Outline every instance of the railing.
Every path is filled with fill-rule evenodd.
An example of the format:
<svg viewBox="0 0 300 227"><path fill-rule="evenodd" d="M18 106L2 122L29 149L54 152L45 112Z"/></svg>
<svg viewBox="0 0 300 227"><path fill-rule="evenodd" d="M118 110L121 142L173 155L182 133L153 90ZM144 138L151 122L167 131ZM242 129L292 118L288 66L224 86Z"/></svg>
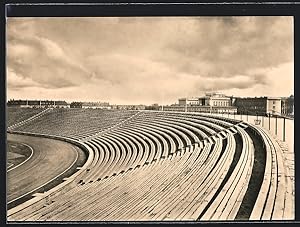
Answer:
<svg viewBox="0 0 300 227"><path fill-rule="evenodd" d="M267 130L272 134L282 141L287 143L288 146L290 151L294 151L294 119L285 117L269 116L259 116L251 115L235 114L221 113L217 114L213 113L215 114L207 114L208 116L212 115L213 116L221 116L226 117L232 119L241 120L262 127Z"/></svg>

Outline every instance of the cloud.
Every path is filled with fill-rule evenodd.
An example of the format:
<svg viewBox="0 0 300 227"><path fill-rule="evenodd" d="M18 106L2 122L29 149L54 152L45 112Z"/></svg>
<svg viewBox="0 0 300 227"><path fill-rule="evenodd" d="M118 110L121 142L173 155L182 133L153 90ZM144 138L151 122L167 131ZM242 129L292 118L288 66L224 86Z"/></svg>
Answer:
<svg viewBox="0 0 300 227"><path fill-rule="evenodd" d="M217 77L230 77L239 74L244 74L248 71L254 68L269 67L293 60L293 42L292 19L281 17L234 17L226 20L220 18L203 20L200 18L193 23L189 23L189 26L183 26L179 29L175 29L171 32L169 42L165 46L163 50L164 54L158 56L158 61L163 61L169 64L176 62L172 67L177 67L180 71L202 76Z"/></svg>
<svg viewBox="0 0 300 227"><path fill-rule="evenodd" d="M19 75L14 72L13 70L9 69L8 68L7 72L9 76L8 77L7 83L11 90L12 89L17 89L29 87L37 87L39 84L35 82L29 78L26 78Z"/></svg>
<svg viewBox="0 0 300 227"><path fill-rule="evenodd" d="M257 69L255 73L259 73L264 76L259 79L264 78L264 82L260 83L256 83L252 86L247 87L243 89L239 88L230 88L223 90L223 92L237 96L249 97L250 96L273 96L280 97L289 96L294 93L294 73L293 66L294 66L293 62L290 62L281 64L276 67L264 68ZM255 76L253 80L256 80Z"/></svg>
<svg viewBox="0 0 300 227"><path fill-rule="evenodd" d="M18 32L8 41L7 48L8 53L7 58L8 65L15 73L33 81L41 87L50 88L58 88L62 87L75 86L81 83L90 77L90 72L69 56L59 44L49 39L33 35L29 35L21 36ZM8 70L8 78L13 75Z"/></svg>
<svg viewBox="0 0 300 227"><path fill-rule="evenodd" d="M293 17L154 17L108 18L8 18L8 67L21 78L27 79L39 85L41 94L48 95L59 92L63 96L63 89L67 90L65 98L97 100L110 100L111 102L148 103L167 101L171 102L180 97L189 95L198 96L209 90L216 89L229 93L255 95L258 90L276 96L277 84L272 81L281 81L279 73L275 73L279 68L286 72L290 71L293 67ZM290 82L285 90L293 90ZM9 89L14 86L10 82Z"/></svg>

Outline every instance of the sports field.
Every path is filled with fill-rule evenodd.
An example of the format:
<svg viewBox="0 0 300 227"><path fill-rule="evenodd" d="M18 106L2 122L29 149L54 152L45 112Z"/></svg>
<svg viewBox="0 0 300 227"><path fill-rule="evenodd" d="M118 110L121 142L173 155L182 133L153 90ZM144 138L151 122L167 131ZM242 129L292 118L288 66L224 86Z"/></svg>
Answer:
<svg viewBox="0 0 300 227"><path fill-rule="evenodd" d="M8 204L23 197L24 196L33 193L37 191L41 192L46 189L42 187L44 186L75 165L78 158L78 148L68 143L51 139L12 134L8 134L8 161L7 184L7 198Z"/></svg>
<svg viewBox="0 0 300 227"><path fill-rule="evenodd" d="M24 143L21 143L13 141L8 141L7 163L7 167L8 171L10 171L15 168L16 168L24 162L29 159L32 154L32 150L31 147Z"/></svg>

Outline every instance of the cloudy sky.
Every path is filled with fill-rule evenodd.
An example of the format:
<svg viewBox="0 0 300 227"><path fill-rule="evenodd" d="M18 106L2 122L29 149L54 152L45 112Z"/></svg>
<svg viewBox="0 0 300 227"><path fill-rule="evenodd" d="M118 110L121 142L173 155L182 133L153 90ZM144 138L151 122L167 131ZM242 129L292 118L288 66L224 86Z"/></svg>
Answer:
<svg viewBox="0 0 300 227"><path fill-rule="evenodd" d="M179 97L194 96L201 96L207 91L219 91L228 95L249 96L288 96L294 92L293 17L152 17L106 18L7 18L7 98L50 99L57 99L69 101L107 101L113 104L132 104L175 103Z"/></svg>

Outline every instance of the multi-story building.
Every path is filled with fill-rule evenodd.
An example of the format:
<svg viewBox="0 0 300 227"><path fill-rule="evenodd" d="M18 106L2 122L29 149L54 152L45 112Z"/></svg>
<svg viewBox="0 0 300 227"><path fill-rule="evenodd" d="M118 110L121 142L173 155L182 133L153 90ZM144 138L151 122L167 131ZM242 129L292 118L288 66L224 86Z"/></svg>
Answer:
<svg viewBox="0 0 300 227"><path fill-rule="evenodd" d="M95 109L109 109L111 108L108 102L82 102L82 108Z"/></svg>
<svg viewBox="0 0 300 227"><path fill-rule="evenodd" d="M13 100L9 100L7 103L7 106L10 107L28 107L28 100L17 100L11 99Z"/></svg>
<svg viewBox="0 0 300 227"><path fill-rule="evenodd" d="M216 92L212 92L210 93L206 93L204 97L199 98L201 104L206 106L223 107L227 107L232 106L231 97L229 97L221 93Z"/></svg>
<svg viewBox="0 0 300 227"><path fill-rule="evenodd" d="M225 107L232 106L232 104L231 97L229 97L221 93L215 92L208 92L210 93L206 93L205 96L201 97L183 98L181 98L177 101L179 101L179 106L186 106L184 105L191 106L206 106Z"/></svg>
<svg viewBox="0 0 300 227"><path fill-rule="evenodd" d="M292 95L289 97L283 97L281 100L281 111L282 115L289 116L294 116L294 96Z"/></svg>
<svg viewBox="0 0 300 227"><path fill-rule="evenodd" d="M237 113L237 108L233 106L232 105L232 97L230 97L218 92L211 92L204 94L206 95L202 97L182 98L178 99L179 103L180 104L168 106L164 106L161 109L168 111L179 111L196 112L217 113Z"/></svg>
<svg viewBox="0 0 300 227"><path fill-rule="evenodd" d="M250 97L244 98L236 97L234 102L233 105L237 107L238 114L262 115L270 114L275 115L281 115L281 98L275 97L268 97L264 96L266 97Z"/></svg>
<svg viewBox="0 0 300 227"><path fill-rule="evenodd" d="M70 108L82 108L82 102L73 102L70 104Z"/></svg>
<svg viewBox="0 0 300 227"><path fill-rule="evenodd" d="M122 110L145 110L146 106L141 104L139 105L111 105L112 110L113 109Z"/></svg>
<svg viewBox="0 0 300 227"><path fill-rule="evenodd" d="M57 108L68 108L69 106L69 105L66 101L62 101L44 100L16 100L12 99L7 102L7 106L12 107L10 106L18 107L37 108L50 108L48 107Z"/></svg>
<svg viewBox="0 0 300 227"><path fill-rule="evenodd" d="M66 101L54 101L54 107L59 108L69 108L70 107L70 103L69 105Z"/></svg>
<svg viewBox="0 0 300 227"><path fill-rule="evenodd" d="M145 106L145 110L159 110L160 108L159 104L158 103L154 103L156 104L153 104L149 106Z"/></svg>
<svg viewBox="0 0 300 227"><path fill-rule="evenodd" d="M191 97L193 98L182 98L178 99L179 103L180 106L191 105L200 105L199 100L199 98Z"/></svg>

